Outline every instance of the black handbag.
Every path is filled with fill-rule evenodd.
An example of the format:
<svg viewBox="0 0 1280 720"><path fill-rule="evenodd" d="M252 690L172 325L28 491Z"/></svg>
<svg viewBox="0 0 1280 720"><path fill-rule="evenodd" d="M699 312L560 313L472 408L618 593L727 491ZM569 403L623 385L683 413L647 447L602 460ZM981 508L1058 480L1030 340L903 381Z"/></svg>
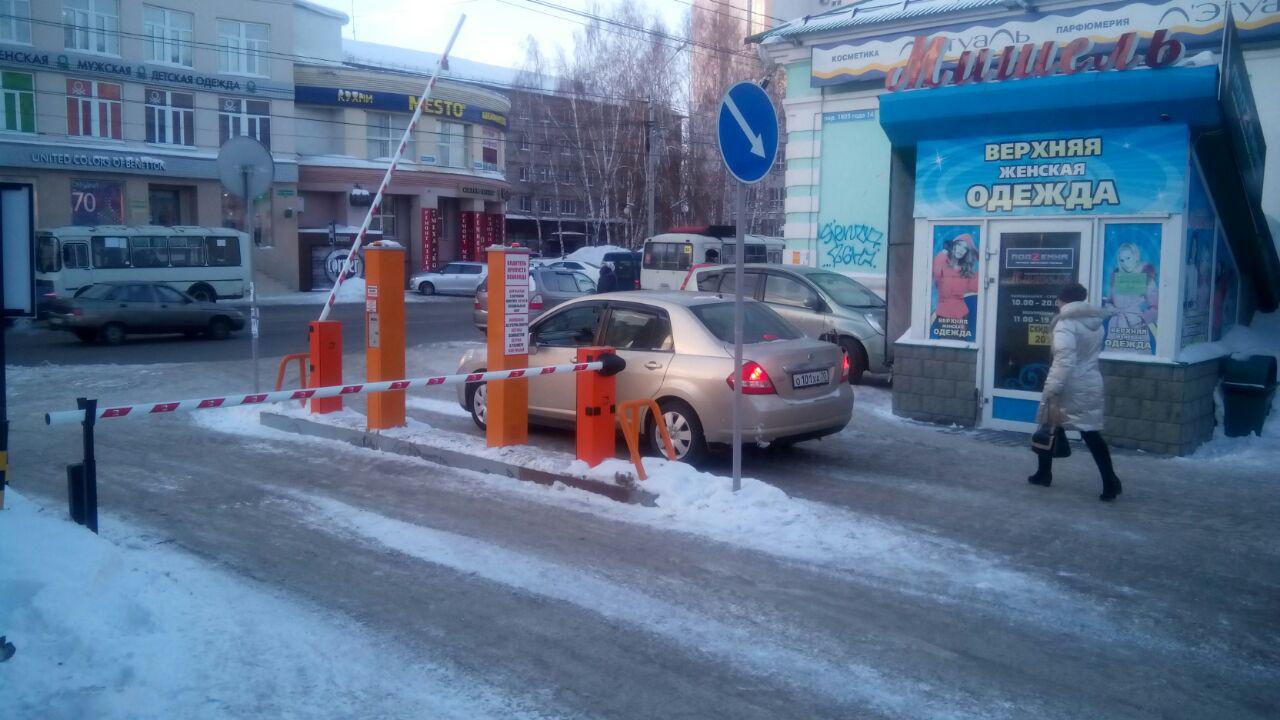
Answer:
<svg viewBox="0 0 1280 720"><path fill-rule="evenodd" d="M1042 402L1037 412L1038 427L1031 437L1031 447L1036 454L1048 454L1055 458L1065 458L1071 456L1071 447L1064 429L1060 424L1060 414L1055 402Z"/></svg>

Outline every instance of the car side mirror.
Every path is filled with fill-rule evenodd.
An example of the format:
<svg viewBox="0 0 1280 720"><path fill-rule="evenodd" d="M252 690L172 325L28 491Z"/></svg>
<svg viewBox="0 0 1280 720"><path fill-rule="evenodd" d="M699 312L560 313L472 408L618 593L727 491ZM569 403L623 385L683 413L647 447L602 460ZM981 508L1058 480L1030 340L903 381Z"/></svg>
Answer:
<svg viewBox="0 0 1280 720"><path fill-rule="evenodd" d="M529 338L528 345L528 354L531 356L537 354L539 349L537 342L532 333Z"/></svg>

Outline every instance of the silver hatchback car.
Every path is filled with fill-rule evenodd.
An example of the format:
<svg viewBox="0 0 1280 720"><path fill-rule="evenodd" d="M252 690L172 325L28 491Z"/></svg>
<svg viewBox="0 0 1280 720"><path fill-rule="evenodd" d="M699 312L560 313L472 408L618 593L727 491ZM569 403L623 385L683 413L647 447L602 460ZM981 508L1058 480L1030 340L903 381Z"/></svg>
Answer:
<svg viewBox="0 0 1280 720"><path fill-rule="evenodd" d="M732 443L731 408L734 382L733 337L733 303L716 296L677 292L632 291L588 296L569 301L541 316L530 328L530 366L542 366L572 363L579 347L612 346L628 364L617 380L617 402L649 398L657 401L679 458L695 464L713 447ZM833 344L808 338L766 305L750 300L745 307L743 387L744 435L746 442L787 444L838 433L852 417L853 393L845 379L845 355ZM529 418L535 424L572 427L576 418L576 379L569 375L550 375L529 379ZM460 386L458 400L480 427L485 427L487 391L482 383ZM479 372L487 368L485 349L469 351L461 360L459 373ZM645 419L646 439L656 451L659 441L652 416Z"/></svg>
<svg viewBox="0 0 1280 720"><path fill-rule="evenodd" d="M836 272L811 267L751 264L744 267L744 291L746 296L766 303L808 336L839 344L850 357L850 383L859 383L864 372L883 373L889 371L885 355L885 301L872 291L854 280ZM726 265L697 269L685 289L706 292L729 294L734 293L734 269Z"/></svg>

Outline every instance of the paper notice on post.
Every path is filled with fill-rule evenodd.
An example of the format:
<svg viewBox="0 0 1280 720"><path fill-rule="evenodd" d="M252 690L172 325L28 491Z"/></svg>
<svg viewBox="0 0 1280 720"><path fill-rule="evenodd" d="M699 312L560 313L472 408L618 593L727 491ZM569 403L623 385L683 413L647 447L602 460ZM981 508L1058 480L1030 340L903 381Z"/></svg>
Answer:
<svg viewBox="0 0 1280 720"><path fill-rule="evenodd" d="M505 344L504 353L508 355L523 355L528 353L528 336L529 318L528 313L507 313L504 331Z"/></svg>

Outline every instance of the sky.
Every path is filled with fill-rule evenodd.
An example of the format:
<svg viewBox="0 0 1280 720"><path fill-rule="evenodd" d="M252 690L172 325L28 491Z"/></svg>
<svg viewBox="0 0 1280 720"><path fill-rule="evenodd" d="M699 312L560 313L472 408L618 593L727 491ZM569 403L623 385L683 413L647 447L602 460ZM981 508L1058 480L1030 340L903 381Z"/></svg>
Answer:
<svg viewBox="0 0 1280 720"><path fill-rule="evenodd" d="M524 59L524 41L531 34L538 38L545 52L549 52L558 45L570 51L574 32L582 29L585 19L521 0L311 0L319 4L339 10L355 18L344 29L344 37L432 52L441 52L459 16L465 12L467 18L453 51L454 56L501 66L517 67ZM629 0L660 12L669 29L680 28L693 0ZM547 0L554 4L585 10L591 10L592 0Z"/></svg>

